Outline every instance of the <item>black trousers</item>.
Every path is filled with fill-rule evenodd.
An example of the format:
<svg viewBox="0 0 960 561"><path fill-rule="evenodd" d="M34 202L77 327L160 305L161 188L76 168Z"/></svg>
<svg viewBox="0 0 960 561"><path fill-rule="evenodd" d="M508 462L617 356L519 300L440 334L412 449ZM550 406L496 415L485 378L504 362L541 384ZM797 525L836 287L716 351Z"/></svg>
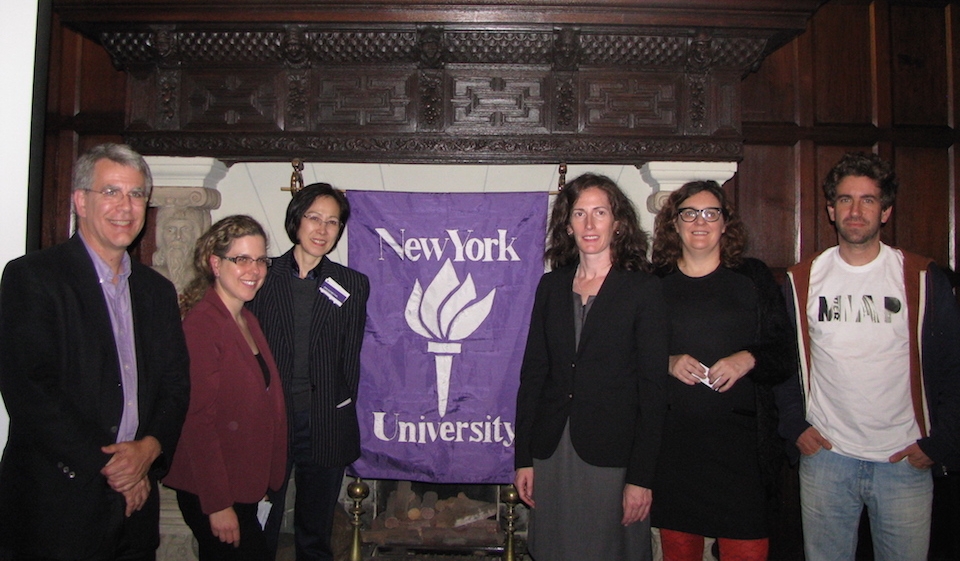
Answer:
<svg viewBox="0 0 960 561"><path fill-rule="evenodd" d="M15 551L0 547L0 561L156 561L156 545L153 538L144 543L144 534L149 535L153 532L145 532L144 527L156 528L158 517L155 513L159 506L159 495L156 490L157 482L151 478L151 484L154 488L142 510L129 517L124 516L125 501L119 493L111 498L116 501L116 507L111 515L102 522L105 528L102 540L97 550L91 554L83 556L78 555L67 558L55 558L34 555L20 551Z"/></svg>
<svg viewBox="0 0 960 561"><path fill-rule="evenodd" d="M268 551L264 534L257 519L257 504L235 503L233 507L237 515L240 531L239 548L220 541L212 532L208 515L202 512L198 495L177 490L178 503L185 522L191 529L198 542L200 561L271 561L272 557Z"/></svg>
<svg viewBox="0 0 960 561"><path fill-rule="evenodd" d="M346 466L324 467L310 461L311 455L309 428L309 410L293 414L293 440L290 444L291 456L288 461L287 482L292 469L294 474L296 489L294 511L294 537L297 561L329 561L333 560L332 541L333 525L344 473ZM273 506L266 528L267 538L272 552L276 554L285 503L286 482L281 490L268 493Z"/></svg>

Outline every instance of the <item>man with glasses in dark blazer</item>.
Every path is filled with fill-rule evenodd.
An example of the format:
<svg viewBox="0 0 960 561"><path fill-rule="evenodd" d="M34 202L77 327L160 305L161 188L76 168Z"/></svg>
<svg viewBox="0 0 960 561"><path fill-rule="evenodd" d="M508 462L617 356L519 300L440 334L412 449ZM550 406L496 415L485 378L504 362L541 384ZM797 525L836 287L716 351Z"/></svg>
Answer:
<svg viewBox="0 0 960 561"><path fill-rule="evenodd" d="M72 201L77 220L77 233L67 242L11 261L5 268L0 286L0 390L10 417L9 437L0 464L0 558L39 560L153 560L159 543L159 499L157 480L167 471L189 403L189 364L174 286L157 272L133 260L126 251L142 231L153 180L144 158L125 145L103 144L80 157L74 169Z"/></svg>

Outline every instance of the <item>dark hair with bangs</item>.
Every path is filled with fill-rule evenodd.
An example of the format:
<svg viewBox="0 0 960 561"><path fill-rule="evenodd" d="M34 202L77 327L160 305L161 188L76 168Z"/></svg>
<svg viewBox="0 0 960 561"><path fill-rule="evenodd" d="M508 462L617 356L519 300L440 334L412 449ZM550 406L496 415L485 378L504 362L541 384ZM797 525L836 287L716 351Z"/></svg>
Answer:
<svg viewBox="0 0 960 561"><path fill-rule="evenodd" d="M350 206L343 192L327 183L315 183L306 186L295 194L287 207L285 221L285 230L291 242L295 245L300 243L298 232L305 213L307 212L317 198L326 196L332 198L338 204L340 227L336 239L330 250L334 250L344 232L344 228L350 216Z"/></svg>

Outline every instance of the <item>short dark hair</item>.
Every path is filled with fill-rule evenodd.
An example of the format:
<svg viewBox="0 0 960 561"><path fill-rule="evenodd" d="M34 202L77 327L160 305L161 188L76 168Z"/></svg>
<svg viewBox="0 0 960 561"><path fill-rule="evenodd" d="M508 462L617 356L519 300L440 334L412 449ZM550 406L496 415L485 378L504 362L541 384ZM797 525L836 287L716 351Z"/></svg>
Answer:
<svg viewBox="0 0 960 561"><path fill-rule="evenodd" d="M881 192L881 205L884 210L891 207L895 201L899 183L891 164L875 154L860 152L849 152L829 171L823 183L823 190L828 206L835 207L837 187L842 180L849 176L867 177L875 181Z"/></svg>
<svg viewBox="0 0 960 561"><path fill-rule="evenodd" d="M304 187L293 196L286 210L285 225L286 232L291 242L295 245L300 243L298 232L304 215L317 198L326 196L332 198L338 204L339 212L340 228L335 241L330 250L334 249L342 236L351 211L349 203L342 191L333 187L327 183L314 183Z"/></svg>
<svg viewBox="0 0 960 561"><path fill-rule="evenodd" d="M682 255L682 241L676 229L676 222L680 205L689 198L701 192L709 192L718 199L723 214L725 230L720 239L721 265L730 268L741 265L747 241L746 229L725 192L716 181L706 180L689 182L670 194L655 218L655 230L652 255L653 264L657 267L674 267Z"/></svg>
<svg viewBox="0 0 960 561"><path fill-rule="evenodd" d="M611 212L617 224L617 230L610 245L612 266L620 270L637 270L650 271L651 267L647 255L648 244L647 235L641 228L635 208L630 200L613 180L604 175L588 173L580 176L567 183L559 193L554 201L549 226L547 247L544 258L553 269L579 262L579 251L575 240L567 232L574 206L583 191L589 188L597 188L605 192L611 205Z"/></svg>

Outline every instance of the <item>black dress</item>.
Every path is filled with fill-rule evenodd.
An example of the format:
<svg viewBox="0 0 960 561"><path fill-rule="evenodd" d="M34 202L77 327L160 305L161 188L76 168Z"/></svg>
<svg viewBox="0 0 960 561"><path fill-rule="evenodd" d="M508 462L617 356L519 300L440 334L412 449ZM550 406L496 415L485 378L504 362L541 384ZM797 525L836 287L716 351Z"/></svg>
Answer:
<svg viewBox="0 0 960 561"><path fill-rule="evenodd" d="M760 261L748 260L745 272L722 267L703 277L691 279L675 268L665 275L662 284L670 322L670 355L689 354L707 366L741 350L749 350L757 360L755 368L727 391L720 393L703 384L689 386L669 375L667 386L668 402L661 452L655 479L652 526L706 536L739 539L760 539L768 536L767 517L768 497L761 459L767 459L760 449L762 424L757 422L771 413L758 406L758 388L765 396L769 391L769 385L788 376L790 371L790 341L783 302L768 270Z"/></svg>

